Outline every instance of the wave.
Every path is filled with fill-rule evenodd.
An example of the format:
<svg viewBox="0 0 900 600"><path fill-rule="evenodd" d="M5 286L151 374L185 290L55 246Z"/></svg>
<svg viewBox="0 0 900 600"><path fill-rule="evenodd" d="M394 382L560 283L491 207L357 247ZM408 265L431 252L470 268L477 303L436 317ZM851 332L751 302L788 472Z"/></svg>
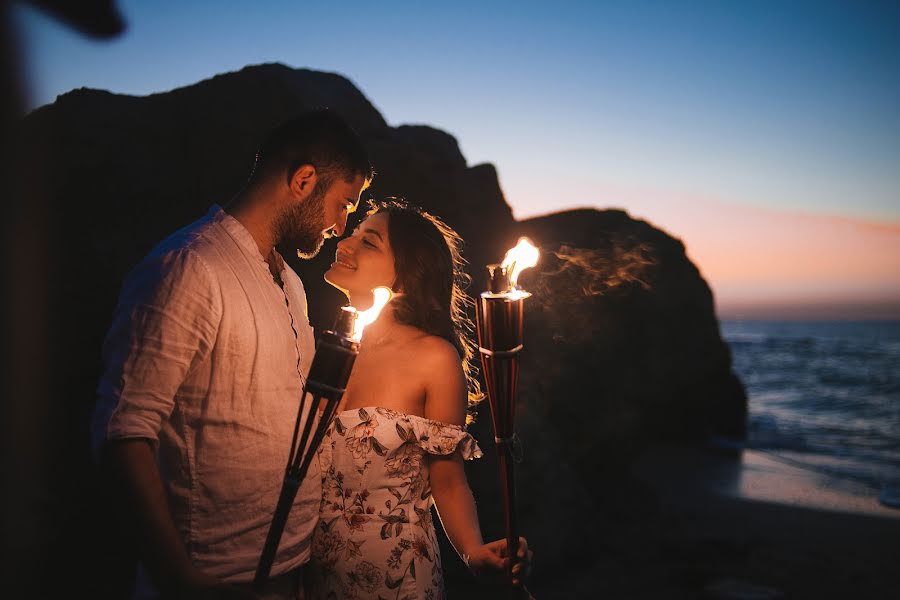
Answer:
<svg viewBox="0 0 900 600"><path fill-rule="evenodd" d="M722 333L732 352L733 368L746 384L749 397L749 421L747 447L828 477L838 477L866 485L874 490L893 489L900 484L900 322L879 323L829 322L767 322L722 322Z"/></svg>

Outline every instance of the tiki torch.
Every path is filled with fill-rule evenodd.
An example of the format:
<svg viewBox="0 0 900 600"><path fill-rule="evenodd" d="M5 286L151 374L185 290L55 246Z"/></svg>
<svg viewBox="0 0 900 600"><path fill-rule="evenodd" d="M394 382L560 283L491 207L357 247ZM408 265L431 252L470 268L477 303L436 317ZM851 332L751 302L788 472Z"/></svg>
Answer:
<svg viewBox="0 0 900 600"><path fill-rule="evenodd" d="M374 305L366 311L358 311L352 307L343 307L332 330L325 331L319 336L315 355L301 395L300 404L293 434L289 458L281 491L253 583L256 592L262 591L267 580L291 509L300 486L334 416L343 394L360 347L363 328L375 320L383 307L392 298L389 288L381 287L373 291Z"/></svg>
<svg viewBox="0 0 900 600"><path fill-rule="evenodd" d="M509 250L501 264L488 265L488 291L481 294L477 304L477 328L483 373L493 420L503 494L506 535L510 559L510 570L518 550L518 531L517 527L513 452L515 399L519 362L519 353L523 348L523 319L524 299L532 295L518 287L517 280L521 271L536 264L539 256L537 248L526 238L520 238L517 246Z"/></svg>

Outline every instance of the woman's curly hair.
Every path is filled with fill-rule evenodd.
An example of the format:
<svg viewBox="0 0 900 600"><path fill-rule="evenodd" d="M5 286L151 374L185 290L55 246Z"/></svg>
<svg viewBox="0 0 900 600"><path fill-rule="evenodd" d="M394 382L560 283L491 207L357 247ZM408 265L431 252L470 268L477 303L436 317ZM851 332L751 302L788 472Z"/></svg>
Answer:
<svg viewBox="0 0 900 600"><path fill-rule="evenodd" d="M388 215L388 234L394 257L396 279L392 291L403 293L393 301L395 319L401 323L413 326L427 333L445 339L455 347L460 357L468 388L468 423L474 419L474 408L484 397L476 378L477 370L472 363L475 345L471 338L475 328L466 309L474 305L473 300L464 291L471 282L471 277L464 271L465 259L461 256L462 239L456 232L439 218L401 199L390 198L380 201L370 201L369 215L380 213Z"/></svg>

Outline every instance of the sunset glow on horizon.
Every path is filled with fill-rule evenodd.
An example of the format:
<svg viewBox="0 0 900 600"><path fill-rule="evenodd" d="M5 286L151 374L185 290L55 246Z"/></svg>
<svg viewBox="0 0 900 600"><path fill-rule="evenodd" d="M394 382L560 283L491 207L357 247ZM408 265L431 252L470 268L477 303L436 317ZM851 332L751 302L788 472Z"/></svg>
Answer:
<svg viewBox="0 0 900 600"><path fill-rule="evenodd" d="M685 194L667 194L659 190L637 190L611 189L598 185L591 190L605 200L592 206L584 203L579 208L613 209L624 210L632 217L645 220L683 242L687 253L712 288L719 313L728 318L748 317L801 318L807 306L809 318L861 318L900 319L900 223L871 221L839 215L819 214L731 203Z"/></svg>
<svg viewBox="0 0 900 600"><path fill-rule="evenodd" d="M666 230L665 222L672 221L673 227L669 231L686 242L688 256L693 260L714 291L719 313L730 316L753 315L804 315L802 307L807 304L810 318L834 317L855 304L853 318L900 318L900 227L862 221L839 216L808 214L695 200L690 211L677 215L656 216L655 223ZM871 304L874 312L868 314L858 305Z"/></svg>

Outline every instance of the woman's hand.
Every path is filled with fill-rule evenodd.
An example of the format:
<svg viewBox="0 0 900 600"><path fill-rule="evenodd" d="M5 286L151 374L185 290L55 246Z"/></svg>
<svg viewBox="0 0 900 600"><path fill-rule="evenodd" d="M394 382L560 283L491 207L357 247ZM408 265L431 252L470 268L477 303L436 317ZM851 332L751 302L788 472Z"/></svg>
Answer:
<svg viewBox="0 0 900 600"><path fill-rule="evenodd" d="M485 544L474 549L472 553L466 557L469 568L477 577L496 582L506 580L510 561L506 538ZM534 552L528 549L527 540L520 536L516 560L512 567L513 585L519 586L523 584L529 573Z"/></svg>

